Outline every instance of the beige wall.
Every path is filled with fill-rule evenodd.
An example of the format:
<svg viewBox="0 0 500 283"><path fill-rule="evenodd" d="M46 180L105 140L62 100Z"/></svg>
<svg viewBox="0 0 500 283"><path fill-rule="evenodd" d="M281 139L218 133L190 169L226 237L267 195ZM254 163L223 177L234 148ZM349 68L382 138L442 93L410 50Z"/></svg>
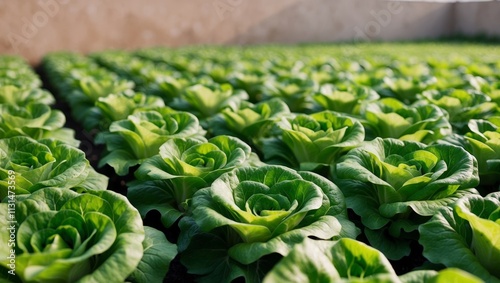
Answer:
<svg viewBox="0 0 500 283"><path fill-rule="evenodd" d="M455 4L420 2L405 2L374 0L188 0L181 1L177 0L89 0L85 1L69 0L0 0L0 54L21 54L35 64L47 52L58 50L69 50L87 52L113 48L135 48L158 45L179 46L190 44L245 44L268 43L324 42L344 40L392 40L434 38L459 32L471 35L480 32L500 36L500 2Z"/></svg>
<svg viewBox="0 0 500 283"><path fill-rule="evenodd" d="M456 19L455 26L456 31L466 35L471 35L480 34L492 36L500 36L500 1L491 2L463 3L457 6L455 15Z"/></svg>

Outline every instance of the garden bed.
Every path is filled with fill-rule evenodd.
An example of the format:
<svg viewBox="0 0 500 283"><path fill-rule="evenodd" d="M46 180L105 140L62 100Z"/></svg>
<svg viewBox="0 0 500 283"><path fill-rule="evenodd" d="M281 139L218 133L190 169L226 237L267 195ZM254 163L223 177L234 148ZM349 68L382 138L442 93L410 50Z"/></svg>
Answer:
<svg viewBox="0 0 500 283"><path fill-rule="evenodd" d="M116 228L123 224L136 240L124 245L117 238L111 248L79 262L89 268L85 274L72 274L63 257L60 271L29 272L29 256L46 253L19 243L30 232L20 228L37 222L20 211L15 233L18 277L10 276L7 280L41 282L59 277L65 280L104 278L114 273L109 266L129 259L122 254L137 248L120 273L131 282L245 281L249 282L303 280L321 275L332 281L342 278L383 278L389 282L422 282L429 279L500 282L498 271L490 263L500 259L499 248L493 237L497 232L500 201L500 54L494 44L416 43L412 44L358 44L286 46L154 48L134 52L110 51L91 54L55 53L46 56L37 70L41 80L19 60L4 67L23 74L14 79L4 71L2 94L2 107L2 145L8 161L2 164L3 180L17 180L17 208L26 206L31 197L41 203L52 194L65 195L64 199L91 197L122 203L131 220L125 224L115 211L85 207L111 218ZM25 148L36 148L55 158L61 172L44 175L48 180L32 181L29 171L43 167L43 158ZM64 114L66 122L54 127L55 118L40 122L40 110L25 113L30 107ZM9 92L27 97L22 101L10 97L6 87L17 81L23 86ZM58 229L65 243L75 249L79 245ZM7 208L10 183L0 185ZM85 169L76 177L66 177L75 165ZM57 152L62 149L81 159L73 162ZM44 245L62 249L50 235ZM61 214L70 208L70 204L49 209ZM15 124L14 115L35 121ZM2 261L2 278L12 269ZM47 208L38 207L30 212L45 213ZM32 156L20 161L17 152ZM143 250L136 246L141 238ZM482 250L494 250L486 256Z"/></svg>

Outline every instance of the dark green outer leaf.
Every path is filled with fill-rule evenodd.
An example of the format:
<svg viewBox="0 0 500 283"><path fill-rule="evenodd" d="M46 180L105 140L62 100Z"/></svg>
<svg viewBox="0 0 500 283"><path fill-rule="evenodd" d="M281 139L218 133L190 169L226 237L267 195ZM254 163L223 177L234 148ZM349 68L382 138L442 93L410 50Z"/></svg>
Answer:
<svg viewBox="0 0 500 283"><path fill-rule="evenodd" d="M419 231L421 236L419 241L424 248L423 255L432 262L444 264L446 266L459 268L469 272L479 277L487 282L500 282L500 279L490 274L480 263L471 249L472 237L472 231L468 222L461 218L449 207L443 207L430 221L420 226ZM469 203L468 206L477 207L477 211L472 210L472 212L482 218L487 218L490 210L485 210L481 209L483 200L479 195L472 195L461 200L462 202ZM498 192L496 202L498 206Z"/></svg>
<svg viewBox="0 0 500 283"><path fill-rule="evenodd" d="M169 268L170 262L174 259L177 254L177 245L170 243L162 232L150 227L145 226L145 238L142 244L143 246L144 254L135 271L131 274L130 278L131 282L141 283L162 282Z"/></svg>

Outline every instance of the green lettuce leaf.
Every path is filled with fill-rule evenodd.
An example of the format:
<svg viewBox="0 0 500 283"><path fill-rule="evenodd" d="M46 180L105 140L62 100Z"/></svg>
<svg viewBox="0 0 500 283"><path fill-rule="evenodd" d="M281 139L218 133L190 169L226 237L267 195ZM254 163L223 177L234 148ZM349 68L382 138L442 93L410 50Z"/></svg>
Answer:
<svg viewBox="0 0 500 283"><path fill-rule="evenodd" d="M438 107L433 105L418 105L408 106L393 98L385 98L368 104L361 110L362 114L366 120L365 125L368 130L368 140L375 137L388 138L397 138L403 140L407 140L421 142L429 144L446 136L452 134L452 127L447 118L447 113Z"/></svg>
<svg viewBox="0 0 500 283"><path fill-rule="evenodd" d="M500 171L500 127L496 125L488 120L479 120L473 119L468 122L468 130L463 136L456 134L442 140L440 143L451 144L461 146L474 156L478 161L478 167L481 184L494 186L497 182L498 183ZM490 120L494 121L493 116Z"/></svg>
<svg viewBox="0 0 500 283"><path fill-rule="evenodd" d="M360 216L363 224L366 228L365 233L372 245L382 251L389 259L398 259L409 253L409 241L417 240L414 232L441 207L453 203L459 198L469 194L478 193L472 188L479 184L477 162L475 158L462 148L450 145L435 145L427 146L421 143L391 139L384 139L378 138L348 152L332 169L333 180L342 190L346 198L347 206ZM400 242L405 245L396 245Z"/></svg>
<svg viewBox="0 0 500 283"><path fill-rule="evenodd" d="M170 263L175 257L177 254L177 245L170 243L162 232L150 227L146 226L144 227L145 233L145 238L142 244L144 252L143 256L136 269L129 277L127 281L139 283L162 282L166 275L169 269Z"/></svg>
<svg viewBox="0 0 500 283"><path fill-rule="evenodd" d="M328 166L339 158L342 154L355 147L363 141L364 137L364 129L360 122L352 118L349 118L331 111L325 111L309 115L299 114L292 118L282 120L278 125L281 131L281 137L273 138L264 141L263 149L266 160L280 159L287 160L290 167L296 167L301 170L308 171L312 171L321 166Z"/></svg>
<svg viewBox="0 0 500 283"><path fill-rule="evenodd" d="M2 200L8 195L9 179L10 175L15 176L16 195L29 194L45 187L57 187L76 190L106 190L108 183L108 178L103 175L99 174L90 166L89 162L85 157L85 152L58 141L44 140L39 142L27 137L14 137L0 140L0 196Z"/></svg>
<svg viewBox="0 0 500 283"><path fill-rule="evenodd" d="M204 139L205 132L201 127L197 118L192 114L185 112L174 112L169 108L159 108L159 109L147 111L141 111L128 116L127 119L113 122L110 127L109 132L100 133L96 138L96 143L101 144L105 143L109 153L100 160L99 166L103 166L107 164L114 168L117 175L124 175L128 173L129 167L141 163L146 159L153 156L158 153L161 145L170 139L177 138L183 138Z"/></svg>
<svg viewBox="0 0 500 283"><path fill-rule="evenodd" d="M48 105L36 103L32 103L24 106L10 105L0 105L0 138L7 138L17 136L27 136L37 140L44 139L56 139L73 146L78 147L79 141L74 138L74 130L63 127L66 121L64 114L60 111L51 109Z"/></svg>
<svg viewBox="0 0 500 283"><path fill-rule="evenodd" d="M85 122L87 127L92 128L99 126L103 129L107 130L112 122L125 119L130 115L136 112L165 107L163 100L159 97L150 95L146 95L142 93L135 93L131 95L120 93L116 94L111 94L105 97L100 97L95 103L96 114L91 117L88 117Z"/></svg>
<svg viewBox="0 0 500 283"><path fill-rule="evenodd" d="M460 133L464 130L467 124L470 119L484 119L495 114L498 110L498 105L492 101L488 96L478 91L457 89L449 89L441 91L434 90L432 91L427 91L422 93L422 98L429 103L437 106L445 110L449 115L449 121L456 129Z"/></svg>
<svg viewBox="0 0 500 283"><path fill-rule="evenodd" d="M276 253L284 256L290 252L294 245L299 243L309 236L321 239L328 239L344 237L356 237L358 232L351 221L347 220L345 206L342 195L337 187L326 179L316 174L307 172L299 172L280 166L265 166L257 168L249 167L236 169L223 175L213 182L211 186L197 191L192 200L192 217L195 221L182 220L180 242L184 242L182 246L183 253L181 260L187 267L189 272L211 278L218 277L224 281L229 281L231 272L244 272L240 275L248 279L252 275L241 269L246 266L250 268L262 259L269 259L271 255ZM211 247L217 246L217 253L207 254L204 262L196 262L193 255L198 254L195 248L201 244ZM214 268L214 264L223 266L226 273Z"/></svg>
<svg viewBox="0 0 500 283"><path fill-rule="evenodd" d="M343 238L337 241L314 241L306 238L302 244L297 244L291 252L285 257L268 273L264 279L263 283L276 282L400 282L396 273L387 259L381 252L365 244L353 239Z"/></svg>
<svg viewBox="0 0 500 283"><path fill-rule="evenodd" d="M169 228L188 208L188 202L196 191L202 188L210 186L214 180L224 173L243 166L251 166L253 161L250 147L239 139L228 136L218 136L206 141L191 139L172 139L163 144L160 148L160 153L144 161L135 173L137 180L129 184L128 196L144 217L150 210L159 210L162 215L162 222Z"/></svg>
<svg viewBox="0 0 500 283"><path fill-rule="evenodd" d="M187 109L181 109L193 113L200 119L205 119L220 113L225 108L229 107L234 108L238 107L240 102L248 99L247 93L243 91L237 91L233 90L232 86L228 84L223 84L212 89L200 84L196 84L188 88L181 94L180 99L185 101L189 105Z"/></svg>
<svg viewBox="0 0 500 283"><path fill-rule="evenodd" d="M224 108L221 113L209 121L209 125L212 130L214 135L228 135L235 136L247 142L251 145L261 145L262 138L266 137L273 126L275 122L285 116L290 114L290 110L286 104L279 99L275 98L267 101L256 104L242 102L238 108Z"/></svg>
<svg viewBox="0 0 500 283"><path fill-rule="evenodd" d="M313 98L317 104L319 104L323 109L354 115L359 115L363 104L378 100L380 96L372 89L367 87L355 86L350 87L346 90L337 90L332 84L321 86L320 92L314 95Z"/></svg>
<svg viewBox="0 0 500 283"><path fill-rule="evenodd" d="M40 89L32 89L28 88L24 85L22 86L6 85L2 85L0 88L0 104L4 104L15 105L22 107L28 105L32 103L37 103L49 105L55 103L55 98L48 92L44 90Z"/></svg>
<svg viewBox="0 0 500 283"><path fill-rule="evenodd" d="M479 283L484 281L460 269L452 268L445 269L438 272L433 270L422 270L414 271L398 276L387 258L379 251L361 242L347 238L343 238L337 241L315 241L307 238L301 243L296 245L291 252L276 264L266 276L263 281L264 283L277 282L341 282L345 283L354 282L368 282L407 283L432 282L462 282Z"/></svg>
<svg viewBox="0 0 500 283"><path fill-rule="evenodd" d="M470 195L457 201L452 208L444 207L428 222L422 225L419 229L421 237L419 241L424 248L423 255L432 262L444 264L446 266L459 268L477 276L487 282L500 282L500 275L497 264L500 256L500 207L500 193L496 192L488 195L484 198L479 195Z"/></svg>
<svg viewBox="0 0 500 283"><path fill-rule="evenodd" d="M263 100L269 100L273 98L278 98L285 103L292 112L305 112L310 111L313 107L312 95L314 91L315 84L312 80L301 77L295 77L277 76L275 80L270 79L265 81L262 87Z"/></svg>
<svg viewBox="0 0 500 283"><path fill-rule="evenodd" d="M383 80L383 84L379 92L383 97L388 97L395 98L404 103L409 104L413 103L419 99L419 94L426 90L431 88L435 84L437 83L437 79L435 77L424 74L414 74L410 76L404 75L397 75L390 77L385 77ZM415 69L415 66L411 67ZM402 70L399 67L398 70Z"/></svg>
<svg viewBox="0 0 500 283"><path fill-rule="evenodd" d="M15 203L15 227L12 231L15 235L16 266L15 273L18 278L25 282L121 282L135 270L143 254L144 228L139 214L128 201L125 197L110 191L89 191L83 195L69 190L51 187L38 190L26 198L19 199ZM2 256L1 265L7 268L8 262L9 247L5 245L0 250ZM7 203L1 203L1 218L2 226L8 225L7 216ZM7 230L1 232L2 239L7 239L9 235ZM5 273L0 276L5 277Z"/></svg>

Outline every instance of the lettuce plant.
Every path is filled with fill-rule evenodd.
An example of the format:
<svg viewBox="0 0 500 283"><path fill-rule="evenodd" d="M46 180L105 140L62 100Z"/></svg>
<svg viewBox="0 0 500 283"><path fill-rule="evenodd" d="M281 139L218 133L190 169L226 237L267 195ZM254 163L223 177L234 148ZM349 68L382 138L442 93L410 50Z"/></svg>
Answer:
<svg viewBox="0 0 500 283"><path fill-rule="evenodd" d="M243 91L234 91L231 85L225 84L220 85L216 84L213 89L200 84L196 84L188 88L181 94L180 99L188 106L184 108L179 108L182 110L188 111L196 115L200 119L205 119L215 115L225 108L230 107L234 109L237 108L241 101L249 99L247 93Z"/></svg>
<svg viewBox="0 0 500 283"><path fill-rule="evenodd" d="M214 135L230 135L235 136L243 140L248 142L252 145L258 146L261 142L262 138L266 136L276 122L283 117L290 114L290 110L286 104L281 100L277 98L255 104L246 102L242 102L238 108L225 108L222 112L209 122Z"/></svg>
<svg viewBox="0 0 500 283"><path fill-rule="evenodd" d="M109 118L110 121L116 121L124 119L135 112L148 109L166 107L162 99L156 96L146 95L142 93L134 93L133 96L128 96L124 94L112 94L106 97L99 98L96 103L96 107L97 107L103 112L104 116Z"/></svg>
<svg viewBox="0 0 500 283"><path fill-rule="evenodd" d="M497 103L497 105L500 105L500 81L498 81L493 84L490 85L485 91L486 94L490 97L493 102Z"/></svg>
<svg viewBox="0 0 500 283"><path fill-rule="evenodd" d="M487 95L491 100L493 102L497 103L497 105L500 105L500 81L489 81L482 77L476 76L469 76L468 78L468 82L472 88Z"/></svg>
<svg viewBox="0 0 500 283"><path fill-rule="evenodd" d="M131 201L138 209L143 217L152 209L159 211L162 216L162 223L169 228L188 208L187 202L197 190L211 185L214 180L224 173L243 166L249 166L255 158L252 154L249 146L237 138L228 136L218 136L205 141L194 139L170 139L160 147L159 154L145 160L135 173L137 180L129 184L128 196Z"/></svg>
<svg viewBox="0 0 500 283"><path fill-rule="evenodd" d="M153 156L158 153L161 145L168 140L174 138L185 138L204 139L205 132L201 127L197 118L192 114L185 112L177 112L173 111L169 108L159 108L159 109L147 111L141 111L128 116L127 119L116 121L111 124L108 132L100 133L96 138L96 143L105 144L109 153L100 160L99 167L108 164L114 168L117 175L124 175L128 173L129 167L142 163L145 159Z"/></svg>
<svg viewBox="0 0 500 283"><path fill-rule="evenodd" d="M374 91L378 90L383 89L384 83L384 78L389 77L393 77L394 73L391 69L384 67L370 69L369 70L363 69L356 70L356 73L348 72L341 73L341 75L339 78L339 82L335 84L336 86L340 84L342 90L348 86L364 86L368 87Z"/></svg>
<svg viewBox="0 0 500 283"><path fill-rule="evenodd" d="M107 130L112 122L125 119L130 115L136 112L150 110L166 107L163 100L159 97L151 95L146 95L142 93L134 93L126 94L121 93L117 94L111 94L105 97L100 97L95 103L92 114L84 119L85 127L89 129L93 129L97 127Z"/></svg>
<svg viewBox="0 0 500 283"><path fill-rule="evenodd" d="M136 90L160 97L166 102L170 104L174 98L179 97L182 91L190 85L190 80L183 77L181 73L176 71L169 65L162 63L156 63L151 61L136 57L129 53L122 51L107 51L92 55L102 65L116 73L121 77L134 82Z"/></svg>
<svg viewBox="0 0 500 283"><path fill-rule="evenodd" d="M64 114L60 111L51 109L49 105L33 103L24 106L8 105L0 105L0 138L5 138L17 136L28 136L38 140L45 138L56 139L73 146L79 146L79 141L74 138L74 130L63 127L66 121Z"/></svg>
<svg viewBox="0 0 500 283"><path fill-rule="evenodd" d="M352 115L360 115L361 105L369 102L379 100L379 95L372 89L367 87L357 86L352 86L345 90L336 90L332 84L322 86L319 93L314 94L313 98L320 107L326 110L330 110L344 113Z"/></svg>
<svg viewBox="0 0 500 283"><path fill-rule="evenodd" d="M21 136L0 140L0 199L5 198L8 194L8 185L9 171L13 171L15 175L16 187L16 195L30 194L44 187L58 187L67 189L82 190L106 190L109 179L103 175L97 173L90 165L83 151L58 141L52 141L48 140L36 141L27 137Z"/></svg>
<svg viewBox="0 0 500 283"><path fill-rule="evenodd" d="M473 188L479 184L477 161L474 157L462 148L450 145L435 145L427 146L421 143L391 139L376 138L372 141L366 142L357 148L350 151L333 167L333 179L342 190L346 198L347 206L361 217L361 221L365 228L365 234L372 245L383 252L390 259L398 259L410 253L409 242L418 239L416 234L418 226L430 218L442 206L452 203L461 197L473 193L478 193Z"/></svg>
<svg viewBox="0 0 500 283"><path fill-rule="evenodd" d="M189 87L192 84L190 79L186 78L181 75L169 74L155 70L148 75L154 77L154 80L150 83L144 86L143 88L146 93L156 95L160 97L168 103L172 102L174 99L179 97L185 88Z"/></svg>
<svg viewBox="0 0 500 283"><path fill-rule="evenodd" d="M493 66L489 65L484 62L483 62L475 61L477 62L472 62L469 64L465 66L465 73L470 74L475 76L488 77L496 75L496 72Z"/></svg>
<svg viewBox="0 0 500 283"><path fill-rule="evenodd" d="M279 79L266 81L262 87L263 99L266 100L273 98L278 98L287 104L291 111L298 112L310 111L313 107L311 97L314 92L315 85L313 81L300 78L292 78L288 79L278 78Z"/></svg>
<svg viewBox="0 0 500 283"><path fill-rule="evenodd" d="M94 114L91 112L96 110L94 107L99 98L106 97L111 94L125 93L132 97L133 82L121 79L113 78L104 78L94 77L90 75L98 76L98 74L93 74L87 75L86 73L83 77L75 80L72 93L66 97L70 106L71 106L73 115L77 121L82 122L87 130L91 128L87 119L91 118Z"/></svg>
<svg viewBox="0 0 500 283"><path fill-rule="evenodd" d="M181 229L180 248L183 252L181 262L188 268L188 272L200 275L202 279L208 282L228 282L239 277L244 277L248 283L261 281L262 273L274 264L276 254L284 256L288 254L294 245L299 243L309 236L313 236L318 239L326 239L357 236L357 230L347 218L345 205L342 193L334 184L319 175L308 172L299 172L280 166L264 166L257 168L253 167L239 168L224 174L213 182L211 186L197 191L192 200L192 219L184 217L179 225Z"/></svg>
<svg viewBox="0 0 500 283"><path fill-rule="evenodd" d="M107 96L109 93L120 92L133 88L134 86L132 82L122 79L116 74L104 68L100 68L97 64L85 57L81 57L82 61L76 60L70 63L60 70L70 72L65 76L73 89L77 90L89 100L94 101L98 99L96 98ZM69 101L74 98L68 97Z"/></svg>
<svg viewBox="0 0 500 283"><path fill-rule="evenodd" d="M419 241L424 248L423 255L433 263L439 263L449 267L456 267L469 272L479 277L486 282L500 282L500 271L498 267L500 260L500 192L495 192L483 198L479 195L470 195L459 200L451 207L442 207L429 222L422 225L419 229L421 235Z"/></svg>
<svg viewBox="0 0 500 283"><path fill-rule="evenodd" d="M228 83L229 78L233 75L234 71L233 66L230 65L232 64L227 64L220 62L215 62L209 69L204 72L205 74L213 79L213 81L221 84L226 83Z"/></svg>
<svg viewBox="0 0 500 283"><path fill-rule="evenodd" d="M101 97L105 97L111 94L123 93L133 89L134 85L133 82L121 79L103 79L96 76L85 76L80 79L77 82L79 88L77 93L83 95L85 99L93 102L97 101ZM70 104L72 104L73 99L80 101L76 96L75 92L72 97L68 97Z"/></svg>
<svg viewBox="0 0 500 283"><path fill-rule="evenodd" d="M469 82L464 78L464 74L456 67L443 68L439 69L434 69L434 74L438 79L437 83L433 87L432 89L443 91L449 89L466 89L470 87Z"/></svg>
<svg viewBox="0 0 500 283"><path fill-rule="evenodd" d="M428 144L444 137L452 133L452 127L447 118L447 113L438 107L433 105L418 105L408 106L401 102L393 98L385 98L374 102L370 103L362 110L362 114L366 121L367 132L369 137L396 138L403 140L407 140L421 142Z"/></svg>
<svg viewBox="0 0 500 283"><path fill-rule="evenodd" d="M10 203L0 203L0 222L3 227L10 227L9 231L1 231L0 236L4 245L0 248L2 273L0 277L11 282L122 282L135 271L144 255L143 241L145 237L145 231L139 214L125 197L110 191L87 191L84 195L68 190L54 187L41 189L26 197L18 196L15 207L15 225L8 221ZM157 259L144 258L144 264L155 264L165 259L165 255L172 252L166 250L164 254L155 251ZM4 269L10 270L8 255L12 254L11 248L15 250L15 277ZM165 246L166 239L158 240L154 234L148 242L150 247L157 246L158 241L170 250L176 246ZM15 239L9 247L8 244L10 235L15 235ZM149 282L144 280L136 282ZM161 277L153 280L161 280Z"/></svg>
<svg viewBox="0 0 500 283"><path fill-rule="evenodd" d="M154 70L163 70L163 66L150 61L135 57L133 54L122 50L115 50L111 51L107 51L91 54L92 59L96 60L101 65L122 77L135 82L136 86L141 86L147 84L150 80L146 74L147 74Z"/></svg>
<svg viewBox="0 0 500 283"><path fill-rule="evenodd" d="M337 241L315 241L308 239L294 247L292 251L277 264L266 276L263 281L264 283L319 282L385 282L389 283L446 282L457 282L478 283L483 282L478 278L462 270L451 268L438 272L433 270L418 270L398 276L387 258L379 251L361 242L348 238L343 238Z"/></svg>
<svg viewBox="0 0 500 283"><path fill-rule="evenodd" d="M84 56L79 54L66 52L57 52L46 55L42 60L42 67L48 79L63 99L69 101L69 95L73 93L73 90L78 89L78 80L89 75L91 73L95 75L101 79L110 79L108 78L116 79L116 74L115 76L103 69L100 69L95 62ZM96 69L99 69L99 75L97 76Z"/></svg>
<svg viewBox="0 0 500 283"><path fill-rule="evenodd" d="M343 238L337 241L315 241L307 239L302 243L295 246L293 250L285 257L268 273L264 279L263 283L308 282L401 282L389 261L381 252L361 242L347 238Z"/></svg>
<svg viewBox="0 0 500 283"><path fill-rule="evenodd" d="M498 107L496 103L492 102L490 97L478 91L458 89L449 89L441 91L433 90L423 92L421 96L422 99L447 111L449 115L449 120L456 129L455 130L460 133L466 126L470 119L483 119L493 115L498 111Z"/></svg>
<svg viewBox="0 0 500 283"><path fill-rule="evenodd" d="M390 97L395 98L406 104L410 104L416 102L419 98L419 94L428 89L433 85L437 83L437 78L430 76L418 76L414 77L402 76L395 76L393 77L385 77L383 81L384 82L382 86L379 91L380 95L384 97Z"/></svg>
<svg viewBox="0 0 500 283"><path fill-rule="evenodd" d="M12 86L24 88L29 89L37 89L41 87L41 81L40 79L27 63L23 61L17 62L12 62L4 64L6 62L0 62L0 87L8 86Z"/></svg>
<svg viewBox="0 0 500 283"><path fill-rule="evenodd" d="M354 148L364 140L364 129L361 123L353 118L347 117L332 111L325 111L309 115L303 114L297 115L293 118L284 119L278 123L281 133L281 137L268 139L264 143L263 149L266 160L280 159L285 160L287 165L307 171L312 171L322 167L328 167L331 163L336 161L341 155L350 149Z"/></svg>
<svg viewBox="0 0 500 283"><path fill-rule="evenodd" d="M240 89L244 90L248 93L249 97L249 101L253 103L257 103L263 100L262 90L262 86L269 77L263 74L251 73L239 72L230 78L230 82L236 89Z"/></svg>
<svg viewBox="0 0 500 283"><path fill-rule="evenodd" d="M391 65L391 69L392 68L396 74L401 75L405 77L417 77L428 76L430 73L430 69L427 62L416 62L412 59L402 59L400 60L394 60Z"/></svg>
<svg viewBox="0 0 500 283"><path fill-rule="evenodd" d="M452 144L463 147L477 159L481 184L486 185L491 185L499 182L500 170L500 123L497 125L487 120L477 120L473 119L469 121L468 126L469 131L462 136L462 135L455 134L444 139L439 143L445 143Z"/></svg>
<svg viewBox="0 0 500 283"><path fill-rule="evenodd" d="M20 106L25 106L32 103L38 103L50 105L55 103L55 98L48 92L44 90L40 89L31 89L24 86L5 85L0 87L0 104L8 104Z"/></svg>
<svg viewBox="0 0 500 283"><path fill-rule="evenodd" d="M75 119L83 124L86 129L92 129L87 124L87 119L95 114L94 103L101 97L105 97L111 94L127 93L130 97L134 86L133 82L120 78L115 74L105 69L101 68L88 58L74 54L52 54L45 57L43 65L52 83L58 90L61 97L66 100L72 109L72 113Z"/></svg>

